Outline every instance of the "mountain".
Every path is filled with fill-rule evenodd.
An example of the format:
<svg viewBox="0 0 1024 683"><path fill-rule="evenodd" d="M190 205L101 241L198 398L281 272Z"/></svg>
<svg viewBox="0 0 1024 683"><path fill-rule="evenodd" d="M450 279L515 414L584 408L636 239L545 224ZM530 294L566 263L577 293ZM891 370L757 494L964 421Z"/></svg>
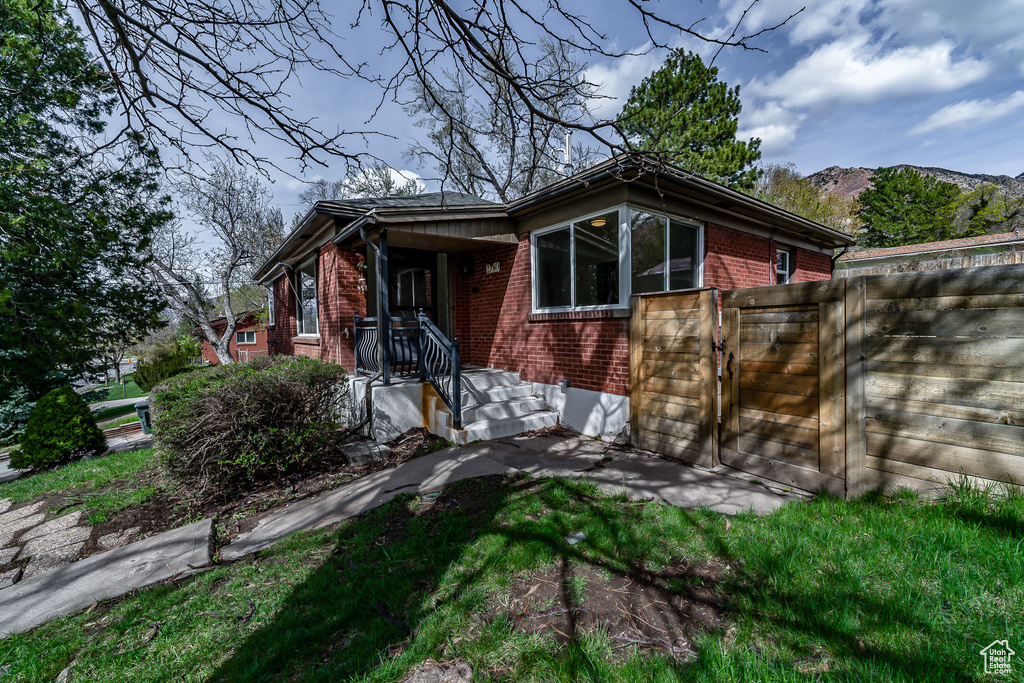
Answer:
<svg viewBox="0 0 1024 683"><path fill-rule="evenodd" d="M998 185L1010 197L1024 197L1024 172L1015 178L1007 175L968 174L936 167L925 167L903 164L896 168L911 168L923 174L934 176L942 181L952 183L966 191L973 190L986 183ZM833 166L808 176L813 184L828 194L837 193L843 196L856 198L864 190L870 187L870 178L875 169L861 167L845 168Z"/></svg>

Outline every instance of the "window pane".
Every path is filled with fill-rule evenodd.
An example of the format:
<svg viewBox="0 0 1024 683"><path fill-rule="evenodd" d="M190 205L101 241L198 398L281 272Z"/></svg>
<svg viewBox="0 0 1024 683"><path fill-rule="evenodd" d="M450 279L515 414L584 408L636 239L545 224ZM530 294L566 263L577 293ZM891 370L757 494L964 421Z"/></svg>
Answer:
<svg viewBox="0 0 1024 683"><path fill-rule="evenodd" d="M574 224L576 306L614 305L619 303L619 287L618 264L619 258L618 227L618 212L615 211Z"/></svg>
<svg viewBox="0 0 1024 683"><path fill-rule="evenodd" d="M314 275L314 264L300 270L300 299L301 317L299 334L316 334L318 329L317 324L318 311L317 302L316 281Z"/></svg>
<svg viewBox="0 0 1024 683"><path fill-rule="evenodd" d="M671 220L669 232L669 259L670 279L669 286L671 290L692 288L697 286L696 281L697 249L698 228Z"/></svg>
<svg viewBox="0 0 1024 683"><path fill-rule="evenodd" d="M788 283L792 272L791 267L791 256L789 252L781 249L776 251L777 284L784 284Z"/></svg>
<svg viewBox="0 0 1024 683"><path fill-rule="evenodd" d="M570 240L569 227L562 229L543 234L536 238L537 260L537 303L539 308L571 306L571 288Z"/></svg>
<svg viewBox="0 0 1024 683"><path fill-rule="evenodd" d="M632 293L660 292L665 290L665 246L666 218L635 210L631 214L631 243Z"/></svg>

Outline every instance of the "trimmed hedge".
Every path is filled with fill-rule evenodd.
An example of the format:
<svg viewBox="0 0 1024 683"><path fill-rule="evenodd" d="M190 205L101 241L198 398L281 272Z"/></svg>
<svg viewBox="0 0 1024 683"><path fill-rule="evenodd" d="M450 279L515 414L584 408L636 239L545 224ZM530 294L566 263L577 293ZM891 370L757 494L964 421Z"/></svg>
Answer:
<svg viewBox="0 0 1024 683"><path fill-rule="evenodd" d="M18 469L51 467L66 463L86 455L93 455L106 449L106 441L86 403L68 384L46 394L37 403L19 440L19 449L11 453L11 466Z"/></svg>
<svg viewBox="0 0 1024 683"><path fill-rule="evenodd" d="M277 479L319 459L330 446L341 427L340 398L346 373L340 365L294 356L261 357L250 362L207 368L168 380L152 392L153 428L163 464L176 479L201 490L224 493L247 489L260 482Z"/></svg>
<svg viewBox="0 0 1024 683"><path fill-rule="evenodd" d="M149 392L155 386L167 379L196 369L190 365L187 351L177 350L168 354L159 357L148 363L140 362L133 373L133 379L142 391Z"/></svg>

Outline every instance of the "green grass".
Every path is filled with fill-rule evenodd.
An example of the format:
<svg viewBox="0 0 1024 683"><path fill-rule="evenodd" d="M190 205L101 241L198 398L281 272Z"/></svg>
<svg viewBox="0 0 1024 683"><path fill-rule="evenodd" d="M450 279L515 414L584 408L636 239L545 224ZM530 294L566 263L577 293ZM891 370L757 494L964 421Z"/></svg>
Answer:
<svg viewBox="0 0 1024 683"><path fill-rule="evenodd" d="M136 413L135 414L113 420L108 423L99 425L102 430L110 429L121 426L126 424L138 422L138 417Z"/></svg>
<svg viewBox="0 0 1024 683"><path fill-rule="evenodd" d="M75 681L397 681L423 660L466 659L474 668L474 681L954 681L985 680L978 651L998 638L1020 652L1024 639L1024 501L958 492L950 502L934 503L907 496L844 501L826 497L807 504L792 504L764 518L749 514L728 518L706 511L686 511L598 495L590 485L581 482L472 480L453 485L435 504L409 495L333 529L295 535L252 560L221 567L175 586L156 587L89 613L59 619L31 633L0 640L0 663L11 680L50 681L73 660ZM654 652L619 648L602 632L577 634L564 646L543 635L525 636L508 619L485 611L502 598L516 578L561 562L574 566L590 565L610 576L660 569L682 561L723 563L732 635L713 631L695 639L700 659L690 664ZM379 615L377 602L414 631L409 637ZM473 506L442 506L449 495L460 492ZM1003 680L1024 681L1024 663L1015 662L1015 673ZM579 530L587 536L573 547L562 539ZM571 592L589 592L570 581ZM802 673L810 660L817 670Z"/></svg>
<svg viewBox="0 0 1024 683"><path fill-rule="evenodd" d="M113 382L97 387L84 396L89 404L109 400L114 400L126 398L140 398L149 394L141 389L131 379L131 375L126 375L127 382L122 393L122 387L120 383Z"/></svg>
<svg viewBox="0 0 1024 683"><path fill-rule="evenodd" d="M139 481L139 474L156 466L156 456L153 448L111 454L107 456L84 462L76 462L51 470L47 470L8 483L0 484L0 496L18 503L58 494L68 493L72 499L66 511L85 510L91 524L106 521L115 512L146 501L158 490L155 485Z"/></svg>
<svg viewBox="0 0 1024 683"><path fill-rule="evenodd" d="M105 408L92 413L97 423L125 416L138 415L133 404Z"/></svg>

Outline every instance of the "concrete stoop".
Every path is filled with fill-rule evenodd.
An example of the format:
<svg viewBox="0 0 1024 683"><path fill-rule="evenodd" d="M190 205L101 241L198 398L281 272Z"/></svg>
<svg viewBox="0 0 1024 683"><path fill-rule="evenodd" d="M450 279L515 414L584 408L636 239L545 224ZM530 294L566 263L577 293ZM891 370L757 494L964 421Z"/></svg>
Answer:
<svg viewBox="0 0 1024 683"><path fill-rule="evenodd" d="M462 374L462 429L455 429L452 425L452 414L439 396L431 392L427 399L430 403L427 414L430 418L429 428L431 432L459 445L517 435L524 432L558 425L558 415L543 398L534 394L532 384L522 381L518 373L482 368L466 368Z"/></svg>

